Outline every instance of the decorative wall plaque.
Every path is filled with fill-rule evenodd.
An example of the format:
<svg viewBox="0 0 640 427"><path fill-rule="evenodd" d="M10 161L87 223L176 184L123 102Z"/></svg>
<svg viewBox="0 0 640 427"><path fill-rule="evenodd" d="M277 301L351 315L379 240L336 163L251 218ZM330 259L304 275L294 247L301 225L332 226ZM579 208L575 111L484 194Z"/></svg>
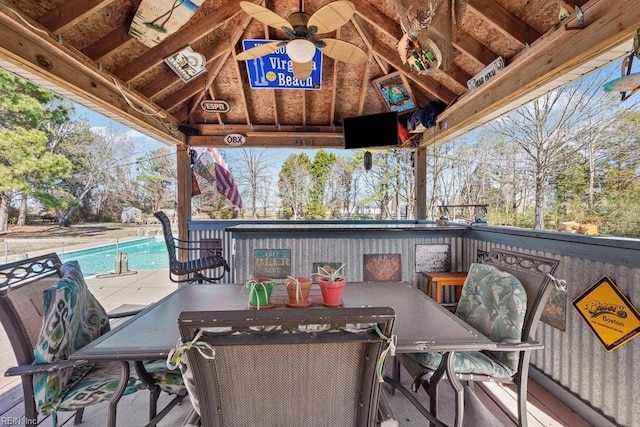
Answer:
<svg viewBox="0 0 640 427"><path fill-rule="evenodd" d="M291 275L291 249L254 249L254 278L286 279L286 277Z"/></svg>
<svg viewBox="0 0 640 427"><path fill-rule="evenodd" d="M640 334L640 314L635 306L631 303L610 278L605 276L575 299L572 303L607 350L612 351Z"/></svg>
<svg viewBox="0 0 640 427"><path fill-rule="evenodd" d="M400 281L402 280L402 271L401 254L365 254L363 258L363 281L368 282L377 282Z"/></svg>
<svg viewBox="0 0 640 427"><path fill-rule="evenodd" d="M451 271L451 262L450 245L446 244L416 244L416 256L415 254L416 263L415 272L421 272L425 271L432 272L447 272Z"/></svg>

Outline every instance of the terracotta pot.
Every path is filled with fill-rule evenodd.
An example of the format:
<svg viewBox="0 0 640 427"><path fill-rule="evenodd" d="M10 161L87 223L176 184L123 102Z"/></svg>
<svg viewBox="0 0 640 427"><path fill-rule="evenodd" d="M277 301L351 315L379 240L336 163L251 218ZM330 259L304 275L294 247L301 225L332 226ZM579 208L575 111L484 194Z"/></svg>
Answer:
<svg viewBox="0 0 640 427"><path fill-rule="evenodd" d="M340 306L342 302L342 296L344 288L346 284L346 280L344 279L333 282L319 279L319 283L323 299L323 303L325 306L334 307Z"/></svg>
<svg viewBox="0 0 640 427"><path fill-rule="evenodd" d="M288 295L287 304L292 305L304 305L308 303L309 299L310 288L312 283L311 278L307 277L297 276L292 277L297 280L300 286L295 286L297 285L295 281L290 279L289 278L285 279L285 283Z"/></svg>

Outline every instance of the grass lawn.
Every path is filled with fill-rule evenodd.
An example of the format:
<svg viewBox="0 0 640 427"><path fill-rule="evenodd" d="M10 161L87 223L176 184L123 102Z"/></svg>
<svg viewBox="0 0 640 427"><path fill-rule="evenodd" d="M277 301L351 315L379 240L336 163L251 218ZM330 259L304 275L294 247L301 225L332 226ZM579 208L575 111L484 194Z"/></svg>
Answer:
<svg viewBox="0 0 640 427"><path fill-rule="evenodd" d="M9 226L9 230L5 232L0 232L0 256L0 263L5 261L6 256L23 254L34 256L49 249L59 251L61 247L68 248L78 248L116 242L116 240L126 240L137 237L162 235L161 225L143 225L112 223L88 223L62 227L49 224L45 225Z"/></svg>

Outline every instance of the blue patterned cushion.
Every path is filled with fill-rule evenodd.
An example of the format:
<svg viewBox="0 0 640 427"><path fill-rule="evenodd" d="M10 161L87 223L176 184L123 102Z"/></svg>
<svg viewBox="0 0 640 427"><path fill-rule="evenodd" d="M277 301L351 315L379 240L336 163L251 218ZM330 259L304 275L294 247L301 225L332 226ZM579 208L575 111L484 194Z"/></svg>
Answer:
<svg viewBox="0 0 640 427"><path fill-rule="evenodd" d="M480 332L495 342L520 342L527 305L526 293L524 287L516 277L487 264L472 264L464 284L456 315ZM482 374L505 378L512 376L517 370L519 352L491 352L454 352L454 368L456 372ZM418 353L409 355L420 364L431 370L435 370L443 357L438 353Z"/></svg>
<svg viewBox="0 0 640 427"><path fill-rule="evenodd" d="M179 395L183 395L187 393L187 389L186 389L182 374L179 369L173 370L169 370L166 364L166 360L162 359L163 360L145 361L144 364L145 369L162 390L170 394Z"/></svg>
<svg viewBox="0 0 640 427"><path fill-rule="evenodd" d="M62 278L43 292L43 323L34 352L34 364L47 363L68 359L69 355L86 345L106 332L110 330L108 314L88 289L78 263L74 261L63 264L61 268ZM116 390L120 373L120 365L110 367L88 365L77 368L72 368L41 374L34 374L34 395L38 411L46 414L62 409L72 409L86 406L88 402L105 400ZM140 383L133 379L128 392L140 388Z"/></svg>

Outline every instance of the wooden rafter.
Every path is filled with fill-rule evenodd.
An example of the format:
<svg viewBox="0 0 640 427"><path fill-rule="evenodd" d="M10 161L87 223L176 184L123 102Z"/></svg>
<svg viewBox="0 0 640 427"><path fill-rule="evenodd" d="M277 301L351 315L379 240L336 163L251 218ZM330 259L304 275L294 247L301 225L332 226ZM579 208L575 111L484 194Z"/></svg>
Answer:
<svg viewBox="0 0 640 427"><path fill-rule="evenodd" d="M240 84L240 88L239 93L242 104L242 106L246 120L247 125L251 125L251 119L248 107L245 90L244 91L245 85ZM233 66L235 75L238 82L242 82L242 74L240 70L240 65L236 54L235 49L231 49L232 56L233 60Z"/></svg>
<svg viewBox="0 0 640 427"><path fill-rule="evenodd" d="M372 36L368 28L366 21L358 15L356 13L352 19L354 26L370 52L372 51L374 41ZM389 74L389 69L388 64L377 56L373 56L374 59L385 74Z"/></svg>
<svg viewBox="0 0 640 427"><path fill-rule="evenodd" d="M99 9L107 6L115 0L70 0L51 10L38 19L38 22L55 34L63 32L68 28L78 23Z"/></svg>
<svg viewBox="0 0 640 427"><path fill-rule="evenodd" d="M363 0L352 0L352 1L356 7L356 16L360 16L383 33L395 40L400 40L403 35L400 25L393 19L384 14L367 2Z"/></svg>
<svg viewBox="0 0 640 427"><path fill-rule="evenodd" d="M219 73L222 67L229 57L233 48L237 43L251 20L251 16L247 16L234 31L231 35L228 43L220 43L224 48L224 45L228 46L223 55L224 57L223 61L219 63L219 67L216 67L213 72L207 74L207 77L204 86L204 88L200 94L196 96L194 103L198 106L213 83L213 82Z"/></svg>
<svg viewBox="0 0 640 427"><path fill-rule="evenodd" d="M371 60L374 56L372 51L369 50L366 70L364 78L362 81L361 93L358 105L358 115L362 115L364 112L364 107L366 99L367 91L369 87L371 78L371 65L370 67Z"/></svg>
<svg viewBox="0 0 640 427"><path fill-rule="evenodd" d="M440 144L445 142L456 136L464 129L483 123L497 111L512 103L516 103L530 92L554 81L559 75L563 75L628 40L632 39L640 25L640 2L628 2L624 0L592 0L585 12L585 27L580 30L569 30L565 25L540 40L525 54L519 55L497 76L476 90L463 96L453 105L438 117L439 129L434 139ZM575 46L582 46L577 52Z"/></svg>
<svg viewBox="0 0 640 427"><path fill-rule="evenodd" d="M127 83L144 73L150 68L159 64L168 56L199 39L205 36L227 22L241 11L238 2L226 2L219 9L201 18L194 22L186 29L174 34L152 49L147 50L145 53L135 58L115 72L118 77Z"/></svg>
<svg viewBox="0 0 640 427"><path fill-rule="evenodd" d="M129 24L128 22L113 30L113 31L88 46L84 49L82 51L86 56L97 62L99 62L111 54L121 49L124 49L129 43L133 43L133 39L129 34Z"/></svg>
<svg viewBox="0 0 640 427"><path fill-rule="evenodd" d="M133 126L144 130L159 140L175 144L182 143L179 132L172 130L172 125L177 125L177 120L166 111L155 105L135 92L126 89L113 76L99 71L90 60L83 60L79 52L70 50L63 44L39 31L32 31L38 24L34 22L25 23L26 17L17 18L12 10L0 4L0 55L32 73L45 76L47 80L70 92L86 98L95 105L126 118ZM143 109L153 113L142 112Z"/></svg>
<svg viewBox="0 0 640 427"><path fill-rule="evenodd" d="M539 33L499 4L492 0L467 0L467 8L475 14L479 16L502 34L507 37L518 43L523 47L528 43L531 43L542 35Z"/></svg>

